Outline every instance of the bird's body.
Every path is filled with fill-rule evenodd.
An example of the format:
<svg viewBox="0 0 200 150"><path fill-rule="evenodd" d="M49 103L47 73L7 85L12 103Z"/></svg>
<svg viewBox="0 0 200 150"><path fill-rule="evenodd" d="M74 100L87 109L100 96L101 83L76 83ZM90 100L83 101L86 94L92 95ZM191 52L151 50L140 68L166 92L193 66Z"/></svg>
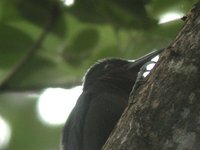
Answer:
<svg viewBox="0 0 200 150"><path fill-rule="evenodd" d="M129 95L137 77L137 74L142 66L154 56L158 54L153 54L150 58L150 56L144 60L140 60L139 64L137 60L134 62L130 62L125 60L119 59L106 59L97 63L91 67L88 71L85 76L83 87L83 91L79 98L66 123L63 131L62 144L63 150L100 150L106 141L128 103ZM137 62L135 66L133 64Z"/></svg>

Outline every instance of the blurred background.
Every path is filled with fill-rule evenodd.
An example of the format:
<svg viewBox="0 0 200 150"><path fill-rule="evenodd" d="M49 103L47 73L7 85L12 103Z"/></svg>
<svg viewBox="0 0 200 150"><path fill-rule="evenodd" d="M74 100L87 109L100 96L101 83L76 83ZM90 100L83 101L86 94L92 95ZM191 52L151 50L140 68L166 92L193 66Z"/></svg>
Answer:
<svg viewBox="0 0 200 150"><path fill-rule="evenodd" d="M184 16L192 7L195 2L194 0L93 0L0 0L0 150L59 150L59 143L63 126L82 89L81 85L84 74L89 66L99 59L110 57L118 57L128 59L135 59L155 49L166 47L171 43L185 22L179 19Z"/></svg>

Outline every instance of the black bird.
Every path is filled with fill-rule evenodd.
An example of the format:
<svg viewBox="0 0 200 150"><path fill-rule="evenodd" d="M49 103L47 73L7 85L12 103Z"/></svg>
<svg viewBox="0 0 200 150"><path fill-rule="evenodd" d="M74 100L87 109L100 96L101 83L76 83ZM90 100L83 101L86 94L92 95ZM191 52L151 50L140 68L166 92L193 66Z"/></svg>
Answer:
<svg viewBox="0 0 200 150"><path fill-rule="evenodd" d="M116 124L128 103L129 95L136 80L138 72L143 65L164 50L162 48L161 50L155 51L147 55L140 58L133 62L125 60L115 58L102 60L93 65L87 72L84 78L83 91L79 98L66 123L63 131L62 140L62 146L63 150L100 150L106 141L109 135Z"/></svg>

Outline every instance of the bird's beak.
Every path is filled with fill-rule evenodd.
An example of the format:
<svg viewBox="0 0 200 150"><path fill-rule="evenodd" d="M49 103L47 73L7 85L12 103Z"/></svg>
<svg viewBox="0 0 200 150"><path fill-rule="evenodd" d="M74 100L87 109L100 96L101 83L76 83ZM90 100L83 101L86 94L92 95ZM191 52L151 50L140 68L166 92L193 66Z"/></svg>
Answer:
<svg viewBox="0 0 200 150"><path fill-rule="evenodd" d="M163 51L164 51L164 49L160 49L158 50L152 51L152 52L139 58L134 61L131 62L130 60L130 62L127 67L128 67L129 70L136 69L139 67L140 68L147 62L151 60L153 58L158 55Z"/></svg>

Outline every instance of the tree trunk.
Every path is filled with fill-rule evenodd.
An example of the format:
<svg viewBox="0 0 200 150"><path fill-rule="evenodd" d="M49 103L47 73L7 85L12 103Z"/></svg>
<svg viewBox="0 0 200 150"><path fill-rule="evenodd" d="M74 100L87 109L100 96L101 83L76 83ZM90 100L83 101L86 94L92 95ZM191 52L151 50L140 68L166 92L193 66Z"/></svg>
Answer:
<svg viewBox="0 0 200 150"><path fill-rule="evenodd" d="M140 86L134 94L134 103L128 106L110 137L104 146L103 150L200 150L200 2L198 2L185 18L185 24L184 26L174 41L162 54L158 62L147 78L144 84Z"/></svg>

